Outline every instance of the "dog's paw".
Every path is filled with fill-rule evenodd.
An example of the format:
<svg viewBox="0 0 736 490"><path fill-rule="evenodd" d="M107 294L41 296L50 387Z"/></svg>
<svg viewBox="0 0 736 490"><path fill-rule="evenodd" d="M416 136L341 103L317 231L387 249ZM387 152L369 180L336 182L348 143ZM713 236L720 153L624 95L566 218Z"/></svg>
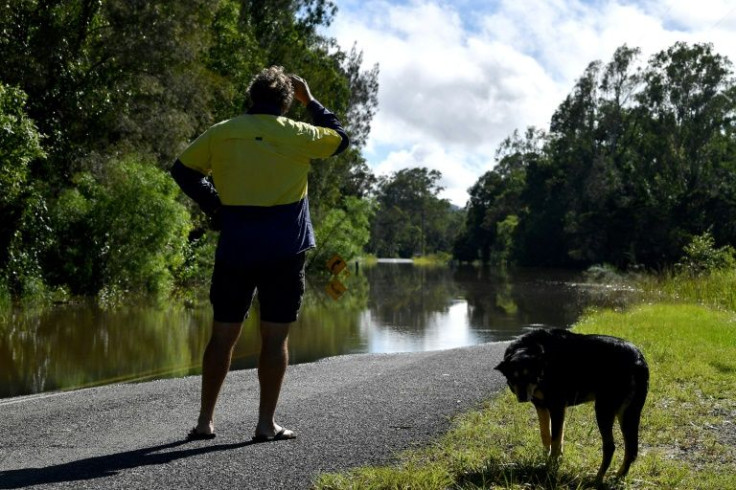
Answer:
<svg viewBox="0 0 736 490"><path fill-rule="evenodd" d="M548 458L551 459L559 459L562 455L563 451L561 446L553 444L549 447Z"/></svg>

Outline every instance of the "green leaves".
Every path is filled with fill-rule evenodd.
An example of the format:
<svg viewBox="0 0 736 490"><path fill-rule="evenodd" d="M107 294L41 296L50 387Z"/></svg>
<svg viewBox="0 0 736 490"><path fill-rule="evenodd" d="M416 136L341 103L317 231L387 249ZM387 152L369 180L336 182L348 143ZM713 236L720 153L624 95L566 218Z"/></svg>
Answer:
<svg viewBox="0 0 736 490"><path fill-rule="evenodd" d="M317 98L342 118L354 145L336 159L318 163L310 178L310 198L317 218L333 219L332 212L370 214L356 209L346 196L365 197L375 181L359 151L368 133L377 102L377 68L363 71L361 54L354 48L348 53L319 32L332 21L337 6L330 0L283 0L251 2L234 0L20 0L0 4L0 181L0 287L16 295L48 285L67 287L75 293L117 296L120 291L163 292L171 288L175 275L184 283L200 282L207 265L202 257L213 248L211 239L199 240L203 231L198 229L189 243L188 230L201 216L177 203L179 194L168 175L158 169L167 169L187 143L215 122L238 115L245 109L247 85L254 74L268 64L279 64L306 77ZM362 230L344 244L351 250L364 244L366 225L358 222L350 227ZM304 110L294 107L292 117L305 118ZM183 266L185 247L189 261Z"/></svg>
<svg viewBox="0 0 736 490"><path fill-rule="evenodd" d="M0 289L9 288L11 292L34 294L41 289L40 268L38 261L38 252L47 235L46 225L43 221L45 209L45 201L35 190L30 180L31 170L30 165L34 160L44 158L45 154L41 145L41 137L34 123L26 114L26 94L19 89L6 86L0 82L0 266L4 266L0 271Z"/></svg>
<svg viewBox="0 0 736 490"><path fill-rule="evenodd" d="M0 81L0 189L0 213L6 218L4 214L7 206L11 206L18 198L24 190L30 171L29 164L35 159L44 157L45 154L41 146L41 137L33 121L27 116L25 108L27 97L22 91L16 88L5 86Z"/></svg>
<svg viewBox="0 0 736 490"><path fill-rule="evenodd" d="M644 67L638 60L639 50L621 46L608 64L591 63L553 116L548 134L534 152L526 150L522 141L504 143L498 156L498 166L472 187L465 233L460 244L466 258L489 260L492 250L508 250L508 238L496 234L507 216L518 215L519 221L513 232L512 258L527 265L584 266L608 262L619 267L642 265L656 268L674 264L691 238L711 229L715 243L736 244L736 210L734 166L736 161L736 135L734 123L736 85L730 60L713 52L711 45L678 43L652 57Z"/></svg>
<svg viewBox="0 0 736 490"><path fill-rule="evenodd" d="M422 167L401 170L381 179L378 186L377 200L379 205L371 230L370 252L380 257L409 257L451 250L453 241L459 225L460 212L452 209L449 201L439 198L438 194L444 189L439 184L441 172Z"/></svg>
<svg viewBox="0 0 736 490"><path fill-rule="evenodd" d="M69 285L73 293L96 294L122 293L165 294L173 288L174 274L183 266L191 222L186 208L177 201L178 190L169 175L144 160L130 156L123 160L108 161L108 171L99 178L87 173L77 175L74 180L79 186L64 191L52 206L52 224L56 234L55 242L46 255L44 264L51 281Z"/></svg>

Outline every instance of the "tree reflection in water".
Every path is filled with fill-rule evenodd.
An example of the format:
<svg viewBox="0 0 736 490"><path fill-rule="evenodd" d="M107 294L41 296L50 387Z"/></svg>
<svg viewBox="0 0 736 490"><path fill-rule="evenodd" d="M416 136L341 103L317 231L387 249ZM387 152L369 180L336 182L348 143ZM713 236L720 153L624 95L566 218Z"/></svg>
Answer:
<svg viewBox="0 0 736 490"><path fill-rule="evenodd" d="M411 264L383 263L370 267L364 267L343 279L348 292L336 301L323 292L329 277L310 277L300 317L290 336L291 363L310 362L321 358L350 353L434 350L513 338L530 325L570 326L590 304L615 304L627 301L625 292L608 290L602 295L589 294L596 288L581 287L578 275L567 272L536 270L518 270L503 274L486 268L466 267L418 267ZM195 308L176 302L156 304L137 303L114 309L103 309L92 301L40 311L15 311L0 322L0 398L125 381L139 381L199 373L202 352L208 340L211 310L206 302ZM234 355L233 369L255 367L258 345L258 308L257 303L245 325Z"/></svg>

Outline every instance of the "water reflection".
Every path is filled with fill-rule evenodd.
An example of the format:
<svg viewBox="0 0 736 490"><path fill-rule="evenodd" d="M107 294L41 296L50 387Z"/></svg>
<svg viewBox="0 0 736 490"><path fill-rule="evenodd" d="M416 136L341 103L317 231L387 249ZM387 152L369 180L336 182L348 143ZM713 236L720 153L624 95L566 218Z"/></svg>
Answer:
<svg viewBox="0 0 736 490"><path fill-rule="evenodd" d="M336 302L325 293L326 278L311 278L300 318L290 337L291 363L309 362L321 358L348 353L425 351L450 348L513 338L527 326L538 324L568 326L590 305L626 302L628 293L592 286L582 287L578 276L562 272L524 270L506 274L474 267L442 268L415 267L410 264L380 264L360 271L343 280L349 291ZM161 305L134 305L114 310L103 310L93 303L62 306L39 313L16 311L0 322L0 397L6 397L122 381L141 380L199 373L201 356L208 338L212 312L207 305L193 309L177 303ZM233 368L239 369L255 367L258 344L258 312L257 307L246 323L234 354Z"/></svg>

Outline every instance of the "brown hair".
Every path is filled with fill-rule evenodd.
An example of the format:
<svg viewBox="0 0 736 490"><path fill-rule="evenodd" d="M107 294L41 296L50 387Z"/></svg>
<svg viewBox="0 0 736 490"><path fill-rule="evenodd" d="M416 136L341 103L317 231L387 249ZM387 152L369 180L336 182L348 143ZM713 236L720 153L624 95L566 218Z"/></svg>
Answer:
<svg viewBox="0 0 736 490"><path fill-rule="evenodd" d="M248 93L253 104L264 104L278 106L284 113L288 110L293 100L294 90L289 75L285 73L284 68L280 66L272 66L264 69L253 78L248 88Z"/></svg>

